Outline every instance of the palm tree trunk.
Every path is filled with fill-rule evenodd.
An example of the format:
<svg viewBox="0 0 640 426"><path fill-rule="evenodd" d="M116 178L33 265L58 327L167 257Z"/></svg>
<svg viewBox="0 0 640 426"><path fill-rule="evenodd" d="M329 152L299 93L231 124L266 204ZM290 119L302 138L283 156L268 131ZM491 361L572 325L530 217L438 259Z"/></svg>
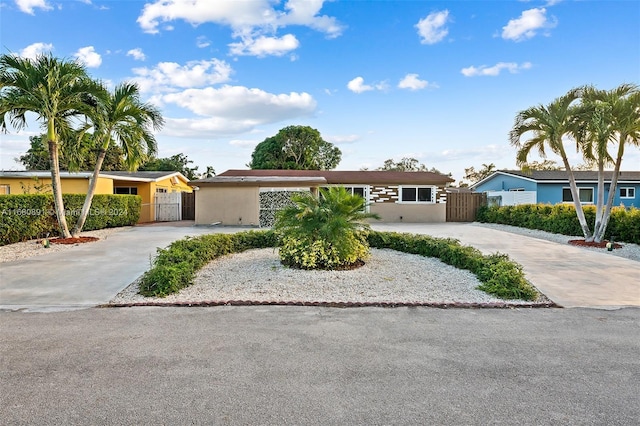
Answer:
<svg viewBox="0 0 640 426"><path fill-rule="evenodd" d="M579 196L577 185L572 171L566 155L563 150L561 152L561 156L563 160L564 166L569 176L570 188L577 216L584 236L586 241L592 241L593 237L590 230L583 211Z"/></svg>
<svg viewBox="0 0 640 426"><path fill-rule="evenodd" d="M98 155L87 193L80 215L71 233L74 238L78 236L82 230L91 207L93 197L94 197L101 168L106 155L106 149L102 148Z"/></svg>
<svg viewBox="0 0 640 426"><path fill-rule="evenodd" d="M62 196L62 192L59 165L59 157L58 146L56 142L50 139L48 141L50 164L51 162L52 189L54 201L54 206L59 228L59 236L62 238L70 238L71 236L68 227L65 214L64 203Z"/></svg>
<svg viewBox="0 0 640 426"><path fill-rule="evenodd" d="M611 210L613 206L613 201L615 197L621 164L624 151L624 147L627 137L621 134L619 141L618 152L612 176L606 205L603 214L602 222L600 228L594 235L595 241L600 242L604 239L605 232L610 218Z"/></svg>
<svg viewBox="0 0 640 426"><path fill-rule="evenodd" d="M598 161L598 172L597 193L596 211L594 227L593 238L594 241L598 242L597 237L600 232L603 220L604 206L604 161L601 157Z"/></svg>

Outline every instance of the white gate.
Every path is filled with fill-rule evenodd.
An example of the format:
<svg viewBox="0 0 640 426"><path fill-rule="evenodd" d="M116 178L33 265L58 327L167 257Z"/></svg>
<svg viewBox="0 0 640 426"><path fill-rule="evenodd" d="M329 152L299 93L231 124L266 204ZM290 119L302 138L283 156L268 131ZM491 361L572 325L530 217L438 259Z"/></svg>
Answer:
<svg viewBox="0 0 640 426"><path fill-rule="evenodd" d="M155 221L181 221L181 208L182 198L180 192L174 192L170 193L155 193Z"/></svg>

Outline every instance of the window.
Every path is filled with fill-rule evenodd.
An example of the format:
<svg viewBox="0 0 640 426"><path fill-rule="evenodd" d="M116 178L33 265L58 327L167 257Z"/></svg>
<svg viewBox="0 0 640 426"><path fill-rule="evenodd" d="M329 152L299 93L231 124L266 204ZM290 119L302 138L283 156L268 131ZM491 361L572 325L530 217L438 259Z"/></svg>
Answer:
<svg viewBox="0 0 640 426"><path fill-rule="evenodd" d="M346 191L354 195L358 195L366 199L365 193L366 195L365 187L363 186L345 186Z"/></svg>
<svg viewBox="0 0 640 426"><path fill-rule="evenodd" d="M523 192L526 190L523 188L512 188L514 189L509 189L510 192Z"/></svg>
<svg viewBox="0 0 640 426"><path fill-rule="evenodd" d="M400 199L402 203L434 203L435 187L410 187L400 186Z"/></svg>
<svg viewBox="0 0 640 426"><path fill-rule="evenodd" d="M10 193L10 185L0 185L0 195L9 195Z"/></svg>
<svg viewBox="0 0 640 426"><path fill-rule="evenodd" d="M635 198L635 187L620 187L620 198ZM2 193L1 190L0 193Z"/></svg>
<svg viewBox="0 0 640 426"><path fill-rule="evenodd" d="M137 195L137 187L114 187L114 194L127 195Z"/></svg>
<svg viewBox="0 0 640 426"><path fill-rule="evenodd" d="M167 188L156 188L156 193L167 193Z"/></svg>
<svg viewBox="0 0 640 426"><path fill-rule="evenodd" d="M579 198L581 203L594 203L594 188L578 188L579 194ZM563 188L562 193L562 202L566 202L569 203L573 202L573 197L572 197L570 188Z"/></svg>

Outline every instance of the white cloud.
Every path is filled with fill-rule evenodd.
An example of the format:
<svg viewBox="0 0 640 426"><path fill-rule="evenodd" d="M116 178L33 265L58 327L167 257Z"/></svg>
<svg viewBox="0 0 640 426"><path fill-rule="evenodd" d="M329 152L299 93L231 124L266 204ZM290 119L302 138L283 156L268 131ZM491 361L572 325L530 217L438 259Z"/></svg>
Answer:
<svg viewBox="0 0 640 426"><path fill-rule="evenodd" d="M128 51L126 55L128 56L132 56L135 60L143 61L147 58L146 57L141 48L136 48Z"/></svg>
<svg viewBox="0 0 640 426"><path fill-rule="evenodd" d="M334 144L338 145L342 145L351 144L355 142L360 139L360 135L352 134L348 135L331 135L324 137L325 140Z"/></svg>
<svg viewBox="0 0 640 426"><path fill-rule="evenodd" d="M224 61L216 59L209 60L191 61L182 66L173 62L163 62L159 63L153 68L146 67L133 69L135 76L132 80L138 83L141 91L146 92L152 91L161 92L171 91L177 88L189 88L222 83L229 81L230 76L233 71L230 65Z"/></svg>
<svg viewBox="0 0 640 426"><path fill-rule="evenodd" d="M254 148L261 141L255 140L242 140L234 139L236 140L231 140L229 143L230 145L239 147L244 148Z"/></svg>
<svg viewBox="0 0 640 426"><path fill-rule="evenodd" d="M508 63L504 62L500 62L495 65L490 67L483 65L478 67L472 66L462 69L461 72L464 76L468 77L479 76L498 76L502 70L508 70L511 74L517 73L522 70L530 69L532 65L529 61L521 64L510 62Z"/></svg>
<svg viewBox="0 0 640 426"><path fill-rule="evenodd" d="M281 56L289 52L298 48L299 42L295 36L291 34L287 34L280 38L276 37L258 36L257 38L249 37L243 38L241 42L229 44L231 54L241 56L251 56L264 57L270 55L277 56Z"/></svg>
<svg viewBox="0 0 640 426"><path fill-rule="evenodd" d="M259 89L236 86L225 85L219 88L188 89L178 93L165 94L161 100L166 104L173 104L186 109L202 117L193 119L168 119L163 133L175 136L209 138L213 136L220 136L244 133L253 130L256 126L280 122L311 115L316 110L316 102L311 95L305 93L273 94Z"/></svg>
<svg viewBox="0 0 640 426"><path fill-rule="evenodd" d="M522 41L534 37L540 29L547 29L555 27L557 23L549 21L546 16L546 8L534 8L522 12L521 16L519 18L510 20L507 25L503 27L502 36L503 39L518 41Z"/></svg>
<svg viewBox="0 0 640 426"><path fill-rule="evenodd" d="M208 22L229 26L232 30L234 38L239 38L240 42L229 45L235 54L263 56L269 54L281 55L285 52L297 48L298 43L292 35L276 36L278 29L291 25L307 26L323 33L332 38L342 34L343 26L333 17L319 14L325 0L289 0L279 9L274 8L280 3L269 0L239 1L226 1L192 0L188 2L181 0L157 0L152 3L147 3L137 21L144 31L150 33L159 33L158 25L177 20L183 20L195 26Z"/></svg>
<svg viewBox="0 0 640 426"><path fill-rule="evenodd" d="M407 74L399 83L397 87L403 89L408 89L413 91L418 90L424 89L428 87L436 88L438 87L435 83L430 83L426 80L420 80L419 75L414 73Z"/></svg>
<svg viewBox="0 0 640 426"><path fill-rule="evenodd" d="M376 90L385 90L389 87L386 81L379 82L372 85L364 84L364 78L359 76L348 82L347 87L350 90L355 93L362 93L367 91Z"/></svg>
<svg viewBox="0 0 640 426"><path fill-rule="evenodd" d="M26 47L20 51L19 56L30 59L35 59L39 55L45 53L51 52L54 48L53 44L45 43L35 43Z"/></svg>
<svg viewBox="0 0 640 426"><path fill-rule="evenodd" d="M211 42L208 40L206 36L198 36L196 40L196 46L199 48L205 48L209 46L210 46Z"/></svg>
<svg viewBox="0 0 640 426"><path fill-rule="evenodd" d="M419 21L415 26L418 30L418 33L421 38L421 44L434 44L443 40L448 35L448 29L445 25L450 21L448 9L443 11L434 12Z"/></svg>
<svg viewBox="0 0 640 426"><path fill-rule="evenodd" d="M52 10L53 8L44 0L15 0L15 2L18 7L22 12L34 15L34 9L38 8L44 10Z"/></svg>
<svg viewBox="0 0 640 426"><path fill-rule="evenodd" d="M100 55L95 50L93 46L88 46L79 49L74 55L75 58L86 65L87 67L92 68L96 68L101 65L102 59Z"/></svg>

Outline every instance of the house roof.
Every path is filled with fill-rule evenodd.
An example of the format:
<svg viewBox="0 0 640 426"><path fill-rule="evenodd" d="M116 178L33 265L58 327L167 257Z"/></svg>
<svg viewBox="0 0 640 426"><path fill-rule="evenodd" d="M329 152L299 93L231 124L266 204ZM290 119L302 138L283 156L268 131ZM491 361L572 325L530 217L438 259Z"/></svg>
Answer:
<svg viewBox="0 0 640 426"><path fill-rule="evenodd" d="M563 170L535 170L531 171L513 170L499 170L484 179L471 185L472 189L491 179L495 176L501 174L514 176L540 183L565 183L569 180L567 172ZM598 171L572 171L577 182L586 183L596 183L598 179ZM640 182L640 171L619 171L618 183ZM605 171L605 181L610 182L614 171Z"/></svg>
<svg viewBox="0 0 640 426"><path fill-rule="evenodd" d="M209 178L190 181L188 185L195 187L204 186L257 186L311 186L327 184L326 179L320 177L268 176L219 176Z"/></svg>
<svg viewBox="0 0 640 426"><path fill-rule="evenodd" d="M179 172L173 171L140 171L136 172L114 171L101 171L99 177L110 178L116 180L122 180L142 182L156 182L168 178L177 177L185 182L189 182L187 178ZM51 176L51 171L46 171L27 170L23 171L0 171L0 177L7 177L29 178L33 177L46 178ZM60 178L90 178L93 173L88 171L71 172L65 171L60 171Z"/></svg>
<svg viewBox="0 0 640 426"><path fill-rule="evenodd" d="M253 177L294 177L298 178L307 177L321 178L325 179L327 184L403 184L432 185L445 184L455 181L448 176L437 173L429 172L409 172L387 171L337 171L333 170L329 171L323 170L229 170L217 176L224 177L236 176Z"/></svg>

